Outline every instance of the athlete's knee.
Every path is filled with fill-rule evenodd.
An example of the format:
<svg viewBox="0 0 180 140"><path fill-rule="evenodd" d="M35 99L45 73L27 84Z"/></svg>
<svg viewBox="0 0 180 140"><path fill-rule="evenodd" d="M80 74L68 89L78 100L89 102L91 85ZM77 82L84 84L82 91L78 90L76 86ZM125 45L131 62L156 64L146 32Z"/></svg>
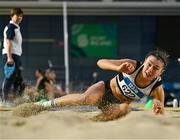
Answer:
<svg viewBox="0 0 180 140"><path fill-rule="evenodd" d="M125 104L122 104L120 105L122 109L127 110L129 108L129 104L123 103Z"/></svg>
<svg viewBox="0 0 180 140"><path fill-rule="evenodd" d="M131 111L130 110L129 104L124 103L126 104L121 104L120 106L120 110L124 116L125 115L127 114Z"/></svg>
<svg viewBox="0 0 180 140"><path fill-rule="evenodd" d="M97 104L97 103L103 95L104 91L104 83L105 82L101 81L97 83L88 88L86 92L84 94L84 99L83 99L86 104Z"/></svg>
<svg viewBox="0 0 180 140"><path fill-rule="evenodd" d="M104 81L101 81L97 83L97 90L103 91L105 89L105 85Z"/></svg>

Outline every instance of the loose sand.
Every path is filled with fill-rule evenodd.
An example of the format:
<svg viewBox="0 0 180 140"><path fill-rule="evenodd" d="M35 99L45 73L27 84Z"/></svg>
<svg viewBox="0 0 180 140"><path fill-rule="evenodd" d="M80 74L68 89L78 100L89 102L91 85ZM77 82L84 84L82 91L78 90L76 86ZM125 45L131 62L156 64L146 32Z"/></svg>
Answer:
<svg viewBox="0 0 180 140"><path fill-rule="evenodd" d="M180 139L180 108L176 110L167 109L165 116L157 116L152 114L151 110L141 111L133 111L125 117L115 120L107 122L95 122L89 119L96 115L101 111L97 110L82 110L72 109L67 109L55 111L43 111L39 113L36 113L29 117L19 117L12 112L14 111L0 111L0 139L49 139L84 139L82 140L91 139Z"/></svg>

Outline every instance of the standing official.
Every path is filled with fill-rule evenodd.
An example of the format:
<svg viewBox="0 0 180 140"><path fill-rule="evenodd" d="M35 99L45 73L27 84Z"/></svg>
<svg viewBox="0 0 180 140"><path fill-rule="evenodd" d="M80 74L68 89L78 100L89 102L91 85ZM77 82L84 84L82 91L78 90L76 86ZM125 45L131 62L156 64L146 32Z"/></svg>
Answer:
<svg viewBox="0 0 180 140"><path fill-rule="evenodd" d="M21 74L22 65L21 64L21 60L20 58L22 54L22 37L19 24L20 24L23 18L23 11L19 8L12 8L10 12L11 19L10 21L5 28L3 34L4 37L3 44L2 56L3 60L4 80L2 86L2 94L1 96L4 107L5 106L13 105L10 102L9 98L9 94L12 93L14 95L19 94L21 91L23 87L22 81L23 82Z"/></svg>

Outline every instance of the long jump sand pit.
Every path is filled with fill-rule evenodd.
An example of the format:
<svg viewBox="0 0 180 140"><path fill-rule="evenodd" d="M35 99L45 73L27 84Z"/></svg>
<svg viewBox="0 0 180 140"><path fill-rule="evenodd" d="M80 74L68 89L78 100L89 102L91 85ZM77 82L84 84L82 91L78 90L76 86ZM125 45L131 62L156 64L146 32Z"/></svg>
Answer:
<svg viewBox="0 0 180 140"><path fill-rule="evenodd" d="M180 139L180 108L175 109L171 108L166 108L166 112L164 116L157 116L153 114L150 110L131 111L128 115L122 118L115 120L107 122L96 122L89 119L101 112L99 109L93 108L90 109L86 108L85 109L81 108L65 108L63 109L58 109L46 111L39 112L39 114L33 114L28 117L19 117L14 115L13 111L1 110L0 113L0 139L84 139L82 140L91 139Z"/></svg>

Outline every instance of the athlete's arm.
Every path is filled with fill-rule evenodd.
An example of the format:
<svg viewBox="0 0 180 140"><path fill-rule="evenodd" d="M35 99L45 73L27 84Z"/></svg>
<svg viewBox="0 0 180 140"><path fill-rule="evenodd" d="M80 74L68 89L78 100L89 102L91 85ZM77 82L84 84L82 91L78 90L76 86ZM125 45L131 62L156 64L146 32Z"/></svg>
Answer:
<svg viewBox="0 0 180 140"><path fill-rule="evenodd" d="M100 59L97 63L98 66L102 69L107 70L111 70L119 72L123 72L128 74L133 72L135 69L137 62L137 61L129 59L112 60L106 59Z"/></svg>
<svg viewBox="0 0 180 140"><path fill-rule="evenodd" d="M153 99L153 112L156 114L164 114L164 100L165 96L164 95L164 91L162 85L161 85L156 88L154 90L151 95L152 95Z"/></svg>

